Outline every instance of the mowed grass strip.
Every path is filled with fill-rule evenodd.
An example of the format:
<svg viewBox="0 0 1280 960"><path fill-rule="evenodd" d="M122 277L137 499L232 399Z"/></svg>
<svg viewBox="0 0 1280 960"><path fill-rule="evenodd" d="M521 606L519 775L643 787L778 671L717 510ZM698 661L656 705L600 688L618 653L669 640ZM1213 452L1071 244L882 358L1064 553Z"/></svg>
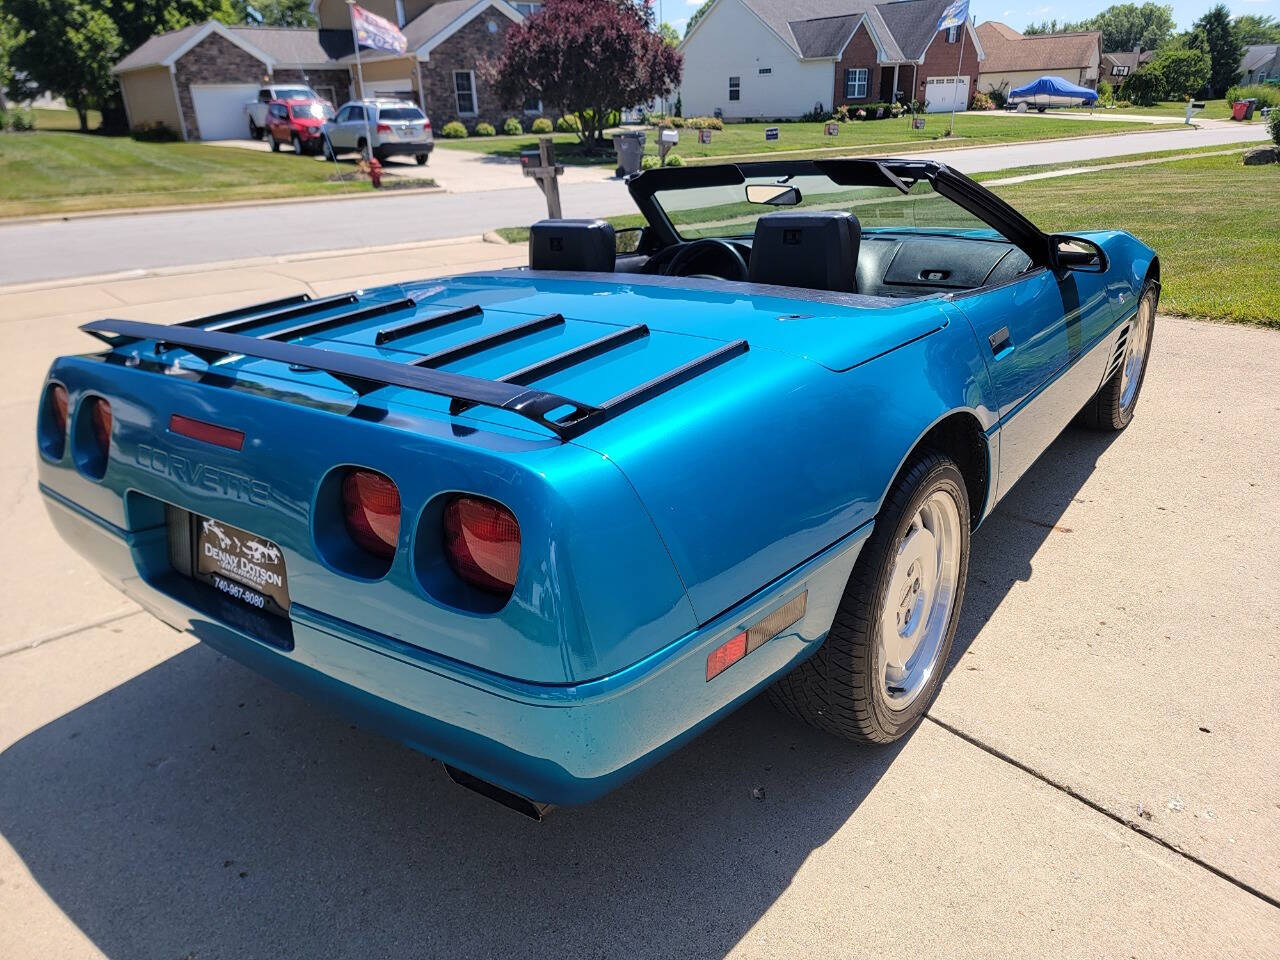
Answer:
<svg viewBox="0 0 1280 960"><path fill-rule="evenodd" d="M369 190L367 182L332 182L333 166L287 153L274 154L194 143L149 143L121 137L38 131L0 135L0 217L208 202L333 194Z"/></svg>
<svg viewBox="0 0 1280 960"><path fill-rule="evenodd" d="M1165 125L1142 122L1093 121L1034 116L1003 117L968 114L956 116L954 138L943 137L950 124L949 114L927 114L924 130L913 130L907 118L852 122L839 125L838 137L826 137L823 123L726 123L724 130L711 131L711 144L699 144L697 130L682 128L674 152L688 160L738 157L764 153L793 154L797 151L851 152L862 148L892 144L908 151L919 145L940 145L947 142L970 146L1165 129ZM521 150L537 147L537 136L519 136L436 141L442 147L517 159ZM555 136L558 161L566 163L616 163L611 146L601 155L585 156L574 134L559 134ZM658 131L650 127L647 132L646 153L656 154ZM778 141L765 141L765 129L775 126L779 129Z"/></svg>

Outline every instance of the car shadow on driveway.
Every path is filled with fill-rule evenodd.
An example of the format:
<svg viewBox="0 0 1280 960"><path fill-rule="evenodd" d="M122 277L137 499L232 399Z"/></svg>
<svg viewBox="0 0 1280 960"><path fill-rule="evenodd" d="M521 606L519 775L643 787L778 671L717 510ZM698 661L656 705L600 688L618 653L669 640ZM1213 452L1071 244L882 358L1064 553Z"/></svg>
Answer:
<svg viewBox="0 0 1280 960"><path fill-rule="evenodd" d="M37 730L0 754L0 830L49 897L105 955L115 958L494 956L723 957L786 890L805 861L848 821L905 746L861 750L786 719L759 698L632 783L589 807L560 809L539 826L450 784L434 762L315 708L204 646L192 647ZM1110 438L1070 430L1033 470L977 537L969 597L957 642L958 660L1012 584L1029 576L1032 556L1088 475Z"/></svg>

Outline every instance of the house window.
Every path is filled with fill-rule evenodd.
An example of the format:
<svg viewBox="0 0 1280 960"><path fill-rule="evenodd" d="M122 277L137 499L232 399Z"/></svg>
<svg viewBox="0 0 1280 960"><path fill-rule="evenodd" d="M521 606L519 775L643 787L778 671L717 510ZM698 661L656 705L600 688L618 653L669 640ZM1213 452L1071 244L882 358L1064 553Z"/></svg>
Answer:
<svg viewBox="0 0 1280 960"><path fill-rule="evenodd" d="M462 116L473 116L477 114L477 106L474 75L474 71L454 71L453 75L455 90L455 96L458 114Z"/></svg>
<svg viewBox="0 0 1280 960"><path fill-rule="evenodd" d="M1126 65L1114 65L1112 72L1112 76L1121 76L1121 77L1129 75L1130 71L1130 67Z"/></svg>
<svg viewBox="0 0 1280 960"><path fill-rule="evenodd" d="M517 2L512 5L523 16L528 16L541 10L543 4L539 2Z"/></svg>
<svg viewBox="0 0 1280 960"><path fill-rule="evenodd" d="M951 44L957 43L959 41L960 33L960 26L956 25L948 28L946 32L946 43Z"/></svg>
<svg viewBox="0 0 1280 960"><path fill-rule="evenodd" d="M868 69L864 68L846 68L845 73L845 99L865 99L867 95Z"/></svg>
<svg viewBox="0 0 1280 960"><path fill-rule="evenodd" d="M769 67L758 68L758 75L764 76L771 75L772 71L773 70Z"/></svg>
<svg viewBox="0 0 1280 960"><path fill-rule="evenodd" d="M729 92L728 97L730 101L736 101L740 100L740 82L741 78L737 76L731 76L729 79Z"/></svg>
<svg viewBox="0 0 1280 960"><path fill-rule="evenodd" d="M532 95L523 102L523 112L526 114L541 114L543 110L541 99L536 95Z"/></svg>

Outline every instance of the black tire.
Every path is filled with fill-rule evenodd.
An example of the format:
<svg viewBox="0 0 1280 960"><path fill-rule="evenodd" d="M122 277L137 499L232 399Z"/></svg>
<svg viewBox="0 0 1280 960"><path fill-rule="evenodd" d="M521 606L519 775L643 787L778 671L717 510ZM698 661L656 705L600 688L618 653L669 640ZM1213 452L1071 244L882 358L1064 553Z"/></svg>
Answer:
<svg viewBox="0 0 1280 960"><path fill-rule="evenodd" d="M295 154L300 156L304 154L305 151L300 137L296 133L292 135L291 140L292 146Z"/></svg>
<svg viewBox="0 0 1280 960"><path fill-rule="evenodd" d="M1154 335L1159 292L1158 286L1148 281L1139 298L1138 311L1126 335L1126 347L1136 337L1143 337L1145 345L1131 393L1125 403L1125 361L1103 385L1081 412L1079 420L1085 426L1092 429L1111 432L1122 431L1132 421L1145 377Z"/></svg>
<svg viewBox="0 0 1280 960"><path fill-rule="evenodd" d="M336 153L327 135L323 137L322 146L322 150L325 160L331 162L335 162L337 157Z"/></svg>
<svg viewBox="0 0 1280 960"><path fill-rule="evenodd" d="M357 152L364 158L366 162L370 161L372 157L368 144L365 138L360 138L357 143Z"/></svg>
<svg viewBox="0 0 1280 960"><path fill-rule="evenodd" d="M415 154L415 160L418 166L424 166L427 164L429 157L428 153Z"/></svg>
<svg viewBox="0 0 1280 960"><path fill-rule="evenodd" d="M272 152L279 152L280 146L279 142L272 133L269 137L270 141L270 147Z"/></svg>
<svg viewBox="0 0 1280 960"><path fill-rule="evenodd" d="M857 559L829 633L818 652L769 688L769 699L783 711L829 733L854 742L889 743L907 734L919 721L935 697L943 676L963 602L970 543L969 502L964 478L952 459L930 450L914 457L884 501L872 534ZM918 695L902 710L893 709L878 680L881 654L876 635L898 549L922 504L940 490L954 498L959 518L960 548L955 595L931 674Z"/></svg>
<svg viewBox="0 0 1280 960"><path fill-rule="evenodd" d="M264 129L258 126L252 118L249 118L248 123L249 134L252 139L259 141L263 139L264 133Z"/></svg>

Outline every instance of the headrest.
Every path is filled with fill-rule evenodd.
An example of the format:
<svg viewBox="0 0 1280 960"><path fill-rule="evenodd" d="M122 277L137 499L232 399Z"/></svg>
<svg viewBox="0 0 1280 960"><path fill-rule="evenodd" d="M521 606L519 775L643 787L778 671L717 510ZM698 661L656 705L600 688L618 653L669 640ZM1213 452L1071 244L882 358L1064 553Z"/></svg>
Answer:
<svg viewBox="0 0 1280 960"><path fill-rule="evenodd" d="M757 220L751 254L749 276L750 282L842 292L856 292L856 267L860 243L860 223L854 214L840 211L790 212L781 211L763 215Z"/></svg>
<svg viewBox="0 0 1280 960"><path fill-rule="evenodd" d="M537 270L614 272L616 257L616 240L613 226L604 220L568 219L547 219L535 223L530 230L529 251L531 268Z"/></svg>

